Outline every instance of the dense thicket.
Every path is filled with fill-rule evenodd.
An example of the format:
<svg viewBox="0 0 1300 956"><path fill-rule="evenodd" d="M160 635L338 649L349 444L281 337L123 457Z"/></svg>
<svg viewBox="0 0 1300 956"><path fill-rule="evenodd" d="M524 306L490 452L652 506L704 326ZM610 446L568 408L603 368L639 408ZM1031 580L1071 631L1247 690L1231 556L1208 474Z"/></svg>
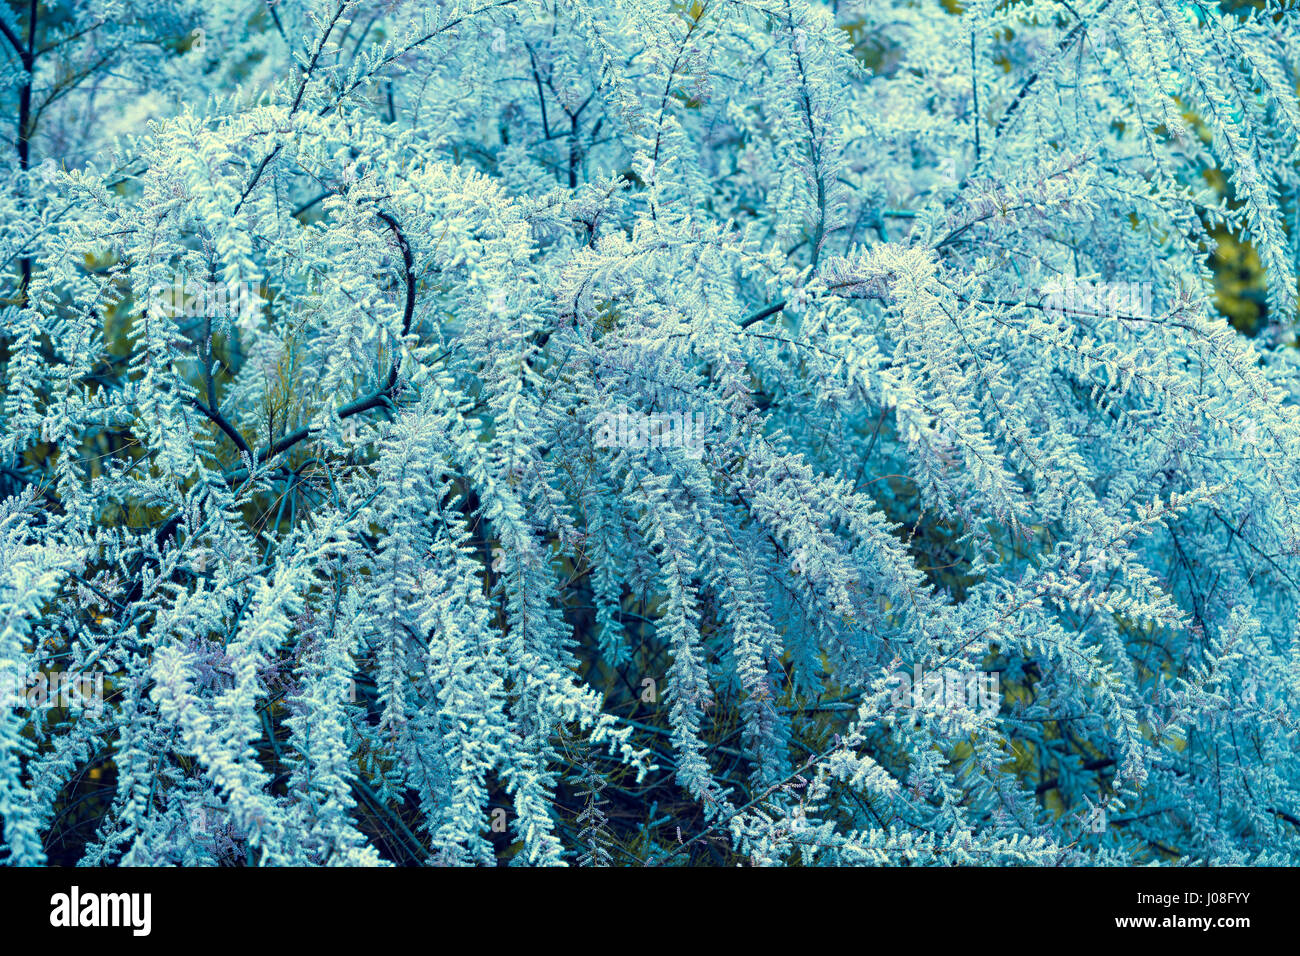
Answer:
<svg viewBox="0 0 1300 956"><path fill-rule="evenodd" d="M471 0L465 2L14 0L0 7L0 240L3 407L0 417L0 855L13 864L932 863L1299 863L1300 374L1295 339L1300 230L1300 13L1276 1L1232 10L1204 0L882 0L878 2ZM1218 311L1211 255L1228 239L1257 256L1264 291L1250 338Z"/></svg>

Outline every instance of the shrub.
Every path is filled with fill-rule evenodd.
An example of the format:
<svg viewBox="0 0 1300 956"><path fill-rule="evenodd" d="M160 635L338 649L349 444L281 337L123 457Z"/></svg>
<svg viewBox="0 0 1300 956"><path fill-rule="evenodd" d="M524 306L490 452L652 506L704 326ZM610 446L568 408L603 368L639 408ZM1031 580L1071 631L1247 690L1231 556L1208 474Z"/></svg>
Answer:
<svg viewBox="0 0 1300 956"><path fill-rule="evenodd" d="M1274 2L1229 12L1202 0L809 3L801 0L166 3L52 2L1 8L5 109L17 136L4 150L3 426L0 445L0 810L7 861L15 864L970 863L1300 863L1297 606L1300 595L1300 377L1296 349L1300 21ZM1209 258L1224 235L1257 254L1267 288L1251 338L1220 316ZM58 673L101 691L32 695L32 677Z"/></svg>

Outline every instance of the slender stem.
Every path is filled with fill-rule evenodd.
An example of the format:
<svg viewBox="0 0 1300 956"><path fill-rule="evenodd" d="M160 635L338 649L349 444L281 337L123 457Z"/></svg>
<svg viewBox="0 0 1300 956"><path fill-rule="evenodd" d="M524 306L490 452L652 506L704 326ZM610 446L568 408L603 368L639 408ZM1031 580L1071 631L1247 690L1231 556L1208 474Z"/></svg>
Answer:
<svg viewBox="0 0 1300 956"><path fill-rule="evenodd" d="M396 219L387 212L379 210L376 214L394 234L402 255L405 286L405 299L400 338L404 340L409 333L413 319L416 289L413 257L407 240ZM335 413L338 418L344 419L383 405L388 405L396 387L401 358L395 354L384 384L374 392L339 407ZM257 454L255 459L258 464L266 463L321 430L321 426L304 426L285 435ZM236 480L247 475L246 469L239 469L226 475L229 480Z"/></svg>

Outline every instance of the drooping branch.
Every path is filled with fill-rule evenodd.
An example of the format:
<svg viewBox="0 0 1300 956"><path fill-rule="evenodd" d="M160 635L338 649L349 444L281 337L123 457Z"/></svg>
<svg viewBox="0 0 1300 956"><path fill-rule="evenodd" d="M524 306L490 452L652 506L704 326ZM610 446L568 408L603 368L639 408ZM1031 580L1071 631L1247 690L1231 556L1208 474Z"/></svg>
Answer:
<svg viewBox="0 0 1300 956"><path fill-rule="evenodd" d="M190 403L230 438L243 454L251 457L253 453L251 449L240 434L218 409L209 406L196 397L190 399Z"/></svg>
<svg viewBox="0 0 1300 956"><path fill-rule="evenodd" d="M404 340L410 331L414 313L416 290L414 262L409 244L397 220L386 211L376 211L377 217L383 221L394 235L402 255L405 295L400 340ZM388 405L396 388L400 366L400 355L395 355L383 385L371 393L339 407L334 414L340 419L345 419L384 405ZM321 430L319 424L301 427L283 436L258 453L255 458L257 464L263 464L273 459ZM227 474L228 480L240 480L248 474L245 468Z"/></svg>

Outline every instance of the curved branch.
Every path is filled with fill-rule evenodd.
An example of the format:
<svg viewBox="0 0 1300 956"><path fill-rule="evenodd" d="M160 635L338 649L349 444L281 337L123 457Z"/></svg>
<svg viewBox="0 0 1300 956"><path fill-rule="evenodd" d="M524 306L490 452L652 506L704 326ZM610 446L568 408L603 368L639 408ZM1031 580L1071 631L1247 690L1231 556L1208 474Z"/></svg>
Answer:
<svg viewBox="0 0 1300 956"><path fill-rule="evenodd" d="M189 400L192 405L202 413L234 442L243 455L251 457L253 452L241 435L217 409L210 407L196 397Z"/></svg>
<svg viewBox="0 0 1300 956"><path fill-rule="evenodd" d="M376 212L377 217L383 221L394 235L402 255L405 286L405 300L401 329L400 340L404 340L409 333L413 320L416 292L416 284L413 256L408 242L399 224L391 214L381 210ZM384 384L372 393L340 406L335 413L339 419L344 419L389 403L396 386L401 358L395 355ZM320 425L302 427L281 437L256 455L257 464L266 463L321 430ZM238 469L226 475L229 480L236 480L247 476L247 469Z"/></svg>

